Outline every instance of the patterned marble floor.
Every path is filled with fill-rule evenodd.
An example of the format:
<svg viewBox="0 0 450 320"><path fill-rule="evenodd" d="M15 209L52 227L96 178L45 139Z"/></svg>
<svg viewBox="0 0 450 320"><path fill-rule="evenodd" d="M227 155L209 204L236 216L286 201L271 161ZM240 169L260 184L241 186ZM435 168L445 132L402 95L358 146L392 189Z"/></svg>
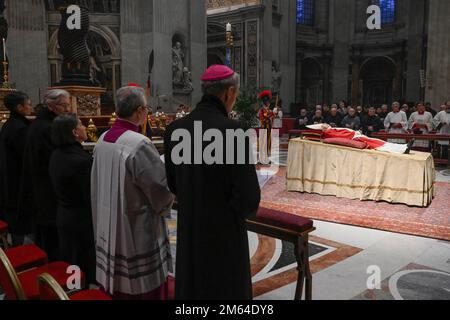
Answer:
<svg viewBox="0 0 450 320"><path fill-rule="evenodd" d="M312 234L310 246L310 263L313 276L313 300L450 300L450 242L443 241L320 221L315 221L316 231ZM291 244L252 233L249 233L250 257L252 264L254 295L257 300L290 300L294 298L297 274ZM176 257L176 212L174 211L169 226L173 257ZM450 174L443 168L437 168L437 180L441 182L450 182ZM272 160L282 166L286 164L287 150L282 150L277 158ZM270 178L270 172L263 170L259 180L263 186Z"/></svg>

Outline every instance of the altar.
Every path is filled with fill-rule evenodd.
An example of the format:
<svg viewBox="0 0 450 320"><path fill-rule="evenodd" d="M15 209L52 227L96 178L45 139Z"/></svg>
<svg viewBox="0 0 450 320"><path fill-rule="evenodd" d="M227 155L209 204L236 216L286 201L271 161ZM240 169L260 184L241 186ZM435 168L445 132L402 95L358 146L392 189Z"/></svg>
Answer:
<svg viewBox="0 0 450 320"><path fill-rule="evenodd" d="M430 205L435 195L435 181L436 177L433 156L428 153L413 151L408 155L386 153L374 150L362 150L310 141L299 138L290 140L289 147L287 177L287 187L288 191L320 194L350 199L382 201L405 204L410 206L425 207Z"/></svg>

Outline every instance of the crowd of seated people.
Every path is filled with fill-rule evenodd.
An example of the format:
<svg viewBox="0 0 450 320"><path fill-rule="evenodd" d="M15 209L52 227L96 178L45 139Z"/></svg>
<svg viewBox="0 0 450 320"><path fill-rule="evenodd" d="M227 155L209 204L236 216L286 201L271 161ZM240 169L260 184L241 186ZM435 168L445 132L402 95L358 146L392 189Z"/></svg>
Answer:
<svg viewBox="0 0 450 320"><path fill-rule="evenodd" d="M401 104L397 102L392 103L391 108L386 104L379 107L369 106L358 106L356 107L348 106L344 100L337 104L329 105L317 105L313 110L306 107L301 107L300 111L300 115L295 121L294 129L299 130L307 130L307 126L310 125L326 123L335 128L346 128L359 131L368 136L381 132L385 132L395 134L433 134L450 135L450 100L440 106L439 110L435 110L430 103L416 103L412 107L408 104ZM415 147L430 149L431 144L427 141L417 141ZM438 145L442 146L442 153L447 157L448 141L438 141ZM391 139L390 142L404 143L404 141L397 139Z"/></svg>

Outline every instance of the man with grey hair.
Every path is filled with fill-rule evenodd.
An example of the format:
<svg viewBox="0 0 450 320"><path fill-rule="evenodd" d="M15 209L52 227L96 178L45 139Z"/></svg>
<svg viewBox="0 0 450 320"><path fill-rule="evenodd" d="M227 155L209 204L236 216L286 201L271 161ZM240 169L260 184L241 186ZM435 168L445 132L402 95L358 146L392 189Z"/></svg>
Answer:
<svg viewBox="0 0 450 320"><path fill-rule="evenodd" d="M146 122L149 109L143 88L131 84L118 90L116 99L117 103L116 112L119 118L110 130L100 138L94 152L94 160L91 183L92 213L97 256L97 280L104 290L118 300L168 300L168 278L172 268L172 260L166 218L170 211L174 198L168 189L164 165L157 150L149 138L141 134L140 127Z"/></svg>
<svg viewBox="0 0 450 320"><path fill-rule="evenodd" d="M407 133L408 127L408 119L406 113L400 110L400 103L395 101L392 105L392 112L388 114L384 121L384 125L388 133L397 134L402 134ZM407 142L403 139L389 139L389 142L393 143L404 144Z"/></svg>
<svg viewBox="0 0 450 320"><path fill-rule="evenodd" d="M228 67L216 65L209 68L202 78L202 88L204 95L194 111L187 116L174 122L169 126L165 136L165 158L167 175L170 189L178 198L177 257L175 299L180 300L252 300L252 290L248 241L246 223L246 218L256 214L260 200L260 189L254 163L250 161L248 146L240 147L234 138L222 144L217 140L225 141L229 131L236 133L241 129L238 122L229 118L239 93L239 75ZM215 153L225 155L227 150L235 150L232 163L222 158L211 165L203 157L209 147L201 138L207 131L216 133L224 139L217 138L214 142L219 144ZM181 152L177 152L180 133L187 133L191 138L183 152L190 160L186 163L179 164L178 158ZM237 153L246 156L245 164L237 164ZM181 145L187 144L184 138Z"/></svg>
<svg viewBox="0 0 450 320"><path fill-rule="evenodd" d="M54 147L51 141L51 129L53 120L58 116L70 111L70 95L67 91L56 89L47 91L45 98L45 103L30 127L28 132L24 154L24 161L21 191L18 211L22 226L33 225L36 244L46 251L50 261L54 261L59 260L59 243L56 225L57 199L51 181L49 173L49 166L50 158L54 150ZM22 230L24 234L28 234L31 230Z"/></svg>

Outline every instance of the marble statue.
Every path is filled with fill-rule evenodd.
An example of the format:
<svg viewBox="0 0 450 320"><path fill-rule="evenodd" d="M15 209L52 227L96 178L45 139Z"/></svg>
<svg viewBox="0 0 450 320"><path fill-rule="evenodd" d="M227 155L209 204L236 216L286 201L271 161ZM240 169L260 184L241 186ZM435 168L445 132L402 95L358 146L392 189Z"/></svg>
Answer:
<svg viewBox="0 0 450 320"><path fill-rule="evenodd" d="M182 49L182 45L178 41L172 49L172 57L173 61L172 65L173 69L173 84L176 86L181 86L183 85L184 71L184 61L185 55Z"/></svg>
<svg viewBox="0 0 450 320"><path fill-rule="evenodd" d="M272 67L272 89L273 93L279 93L280 91L282 79L281 72L278 70L276 62L273 62Z"/></svg>

